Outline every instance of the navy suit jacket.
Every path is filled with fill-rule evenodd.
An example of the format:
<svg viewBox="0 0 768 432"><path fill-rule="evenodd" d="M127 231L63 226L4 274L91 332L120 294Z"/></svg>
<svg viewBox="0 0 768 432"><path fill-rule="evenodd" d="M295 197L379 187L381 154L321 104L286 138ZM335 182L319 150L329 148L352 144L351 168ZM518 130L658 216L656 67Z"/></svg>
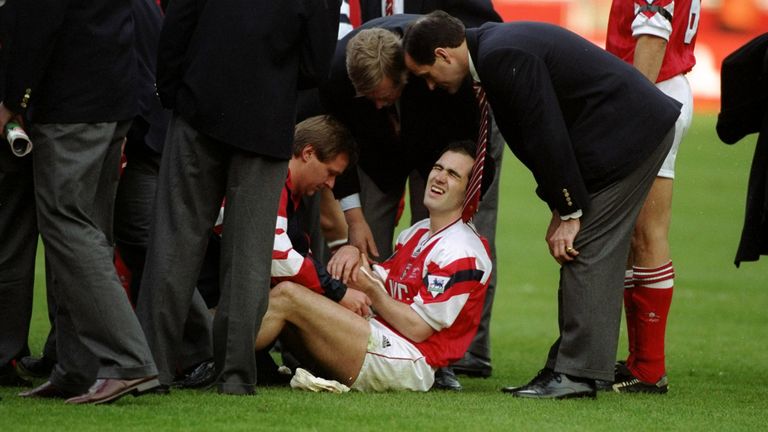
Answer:
<svg viewBox="0 0 768 432"><path fill-rule="evenodd" d="M137 89L139 105L139 114L128 133L129 140L128 145L132 145L138 141L157 153L161 154L170 117L170 112L162 107L156 93L155 84L155 75L158 43L162 21L161 9L154 0L132 0L135 29L135 51L137 62Z"/></svg>
<svg viewBox="0 0 768 432"><path fill-rule="evenodd" d="M113 0L107 1L73 0L27 1L14 1L14 26L10 28L5 100L4 104L13 112L26 113L31 121L45 123L89 123L128 120L137 113L135 78L136 61L133 50L133 22L131 14L131 0Z"/></svg>
<svg viewBox="0 0 768 432"><path fill-rule="evenodd" d="M721 108L716 127L718 135L724 143L734 144L750 133L759 132L749 178L744 224L734 263L738 267L741 261L756 261L763 255L768 255L768 32L754 39L729 55L722 63L721 82Z"/></svg>
<svg viewBox="0 0 768 432"><path fill-rule="evenodd" d="M501 18L494 9L491 0L404 0L404 14L426 14L436 10L442 10L461 20L468 27L477 27L487 22L502 22ZM363 23L382 16L382 0L360 0L361 18Z"/></svg>
<svg viewBox="0 0 768 432"><path fill-rule="evenodd" d="M590 194L626 176L639 166L660 143L673 126L680 112L680 104L662 93L633 67L570 31L550 24L525 22L489 24L466 31L468 49L488 98L500 130L512 151L532 172L537 182L539 196L562 215L587 208Z"/></svg>
<svg viewBox="0 0 768 432"><path fill-rule="evenodd" d="M290 158L295 122L297 93L300 86L313 87L326 78L336 41L339 18L339 0L235 0L218 1L197 0L174 0L169 3L160 39L157 76L158 90L164 106L174 109L199 132L229 145L265 156L283 159Z"/></svg>
<svg viewBox="0 0 768 432"><path fill-rule="evenodd" d="M384 28L402 36L408 25L421 16L404 14L375 19L361 26L339 41L332 65L329 81L320 87L320 99L327 112L334 115L348 127L356 140L359 152L358 164L380 189L386 192L394 191L403 186L409 174L416 168L425 176L449 142L462 139L477 140L479 124L479 111L469 80L455 96L440 89L431 92L423 79L410 75L399 100L400 111L399 116L401 132L399 138L395 135L391 123L388 109L376 109L375 104L365 97L357 96L346 70L346 48L348 41L363 29ZM347 169L344 175L338 179L334 191L336 197L343 197L360 191L356 169Z"/></svg>

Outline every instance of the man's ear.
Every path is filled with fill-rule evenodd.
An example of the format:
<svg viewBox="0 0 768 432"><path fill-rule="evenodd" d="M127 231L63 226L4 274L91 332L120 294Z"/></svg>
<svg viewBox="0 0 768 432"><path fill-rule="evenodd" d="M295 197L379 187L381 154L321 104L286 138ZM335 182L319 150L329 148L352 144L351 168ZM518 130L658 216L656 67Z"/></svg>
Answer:
<svg viewBox="0 0 768 432"><path fill-rule="evenodd" d="M447 49L442 47L437 47L439 48L435 48L434 52L436 59L440 58L450 65L451 61L451 56Z"/></svg>
<svg viewBox="0 0 768 432"><path fill-rule="evenodd" d="M308 144L302 149L301 153L301 157L302 161L307 162L314 156L315 150L312 144Z"/></svg>

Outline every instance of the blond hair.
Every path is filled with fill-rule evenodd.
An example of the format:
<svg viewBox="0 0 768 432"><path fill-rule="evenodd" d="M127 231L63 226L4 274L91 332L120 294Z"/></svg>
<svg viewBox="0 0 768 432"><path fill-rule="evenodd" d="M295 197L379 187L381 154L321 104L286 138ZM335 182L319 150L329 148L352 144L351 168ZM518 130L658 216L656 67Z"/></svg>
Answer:
<svg viewBox="0 0 768 432"><path fill-rule="evenodd" d="M406 82L407 72L400 37L393 32L380 28L362 30L349 40L346 49L346 66L349 77L357 93L364 94L372 92L386 76L390 78L396 87Z"/></svg>

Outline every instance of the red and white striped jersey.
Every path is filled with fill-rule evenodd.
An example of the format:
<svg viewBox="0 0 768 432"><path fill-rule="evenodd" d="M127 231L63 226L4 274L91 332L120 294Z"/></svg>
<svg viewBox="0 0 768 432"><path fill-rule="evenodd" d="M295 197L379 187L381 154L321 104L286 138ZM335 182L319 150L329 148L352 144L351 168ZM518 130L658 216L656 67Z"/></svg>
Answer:
<svg viewBox="0 0 768 432"><path fill-rule="evenodd" d="M689 72L695 64L694 50L701 10L701 0L614 0L610 12L606 41L606 49L629 63L633 62L636 38L642 35L651 35L663 38L668 41L665 55L657 81L661 82L680 74Z"/></svg>
<svg viewBox="0 0 768 432"><path fill-rule="evenodd" d="M446 366L462 357L477 330L492 269L487 242L475 232L473 227L458 220L440 231L430 235L428 218L416 224L399 235L393 256L380 265L374 265L373 270L381 276L390 295L395 299L409 305L436 332L421 343L411 341L425 357L427 362L434 367ZM396 332L381 316L376 318Z"/></svg>
<svg viewBox="0 0 768 432"><path fill-rule="evenodd" d="M290 281L302 285L335 301L339 301L346 293L346 287L341 281L331 278L323 265L312 256L309 246L309 237L302 229L297 213L301 203L301 198L293 195L290 170L281 194L276 225L271 268L272 286L284 281Z"/></svg>

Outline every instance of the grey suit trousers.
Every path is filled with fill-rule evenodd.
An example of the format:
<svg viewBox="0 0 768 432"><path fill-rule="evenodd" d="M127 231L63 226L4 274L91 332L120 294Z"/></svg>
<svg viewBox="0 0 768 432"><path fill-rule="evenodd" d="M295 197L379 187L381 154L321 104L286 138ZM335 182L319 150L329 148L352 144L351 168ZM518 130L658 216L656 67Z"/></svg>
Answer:
<svg viewBox="0 0 768 432"><path fill-rule="evenodd" d="M58 363L51 376L51 383L74 392L85 391L95 378L113 378L130 379L153 375L157 373L144 336L114 269L112 229L114 199L118 180L121 147L130 121L116 123L76 124L38 124L32 127L35 189L39 230L46 249L46 258L54 275L54 293L57 303L56 320Z"/></svg>
<svg viewBox="0 0 768 432"><path fill-rule="evenodd" d="M183 333L209 237L225 194L227 199L222 240L220 281L221 295L213 326L214 359L217 367L219 392L241 394L253 393L256 380L256 367L254 353L255 337L268 304L272 247L280 194L287 175L287 161L273 159L242 151L199 133L177 114L171 120L161 162L156 199L156 213L150 229L150 240L138 303L137 311L159 369L161 384L171 384L178 366Z"/></svg>
<svg viewBox="0 0 768 432"><path fill-rule="evenodd" d="M573 246L580 252L576 260L561 266L558 300L559 337L552 346L548 355L547 366L555 371L579 377L612 381L621 319L624 271L629 251L631 236L637 217L658 171L671 147L675 132L673 128L646 161L626 177L603 189L590 195L590 207L584 211L581 221L581 228Z"/></svg>
<svg viewBox="0 0 768 432"><path fill-rule="evenodd" d="M0 141L0 217L0 367L5 366L13 360L28 354L28 347L27 343L31 316L38 232L35 211L31 156L20 158L13 156L7 143Z"/></svg>

